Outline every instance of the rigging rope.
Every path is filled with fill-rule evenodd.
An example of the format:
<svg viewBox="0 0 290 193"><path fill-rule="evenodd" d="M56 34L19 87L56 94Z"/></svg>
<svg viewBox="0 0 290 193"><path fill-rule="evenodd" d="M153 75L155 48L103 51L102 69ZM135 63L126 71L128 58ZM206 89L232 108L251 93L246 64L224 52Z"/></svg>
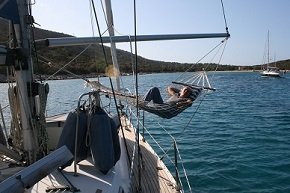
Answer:
<svg viewBox="0 0 290 193"><path fill-rule="evenodd" d="M57 71L53 74L47 78L46 79L45 81L49 80L50 78L54 76L70 64L77 58L85 52L91 45L92 44L89 45L76 56L65 65L62 67Z"/></svg>
<svg viewBox="0 0 290 193"><path fill-rule="evenodd" d="M138 87L138 59L137 52L138 54L137 45L137 7L136 0L134 0L134 33L135 39L134 43L135 47L135 67L136 73L135 80L135 84L136 90L135 88L136 96L139 96ZM140 113L139 108L139 101L138 97L135 98L137 98L136 102L137 108L137 120L136 131L136 136L138 152L138 157L142 156L140 147L139 138L140 129L139 126ZM139 186L137 192L142 192L141 183L141 167L140 160L139 158L137 163L138 165L138 184Z"/></svg>
<svg viewBox="0 0 290 193"><path fill-rule="evenodd" d="M145 129L147 133L156 144L159 148L164 154L163 156L159 158L161 160L166 156L173 166L176 168L175 164L171 157L169 157L168 152L170 150L165 151L162 147L150 132L144 125L141 126ZM190 190L190 192L192 192L189 180L187 175L186 172L183 162L181 162L181 163L183 170L188 186ZM166 133L172 140L175 140L174 136L173 136L161 125L159 121L156 121L158 124ZM176 145L177 149L177 153L180 160L182 161L181 156L181 155L177 146ZM154 117L153 120L150 121L156 122L155 121ZM173 147L173 143L172 146L169 148Z"/></svg>
<svg viewBox="0 0 290 193"><path fill-rule="evenodd" d="M181 131L176 139L177 140L179 139L188 127L201 105L201 104L203 101L205 97L209 91L208 89L202 96L199 103L189 120L184 127L182 131ZM223 48L221 56L220 56L218 64L220 63L221 61L221 59L225 50L225 49L227 42L227 38L220 43L220 44L210 51L211 52L225 41L226 42ZM168 151L170 151L172 149L173 145L173 143L168 149L161 158L161 160L163 156L164 158L164 155L167 155ZM211 82L215 74L215 73L214 73L210 82ZM218 65L217 66L215 72L217 71L217 69ZM209 54L208 52L207 56Z"/></svg>
<svg viewBox="0 0 290 193"><path fill-rule="evenodd" d="M221 55L218 63L216 67L215 72L216 72L221 61L224 53L225 51L225 49L227 45L227 39L229 38L227 38L224 40L225 42ZM213 81L213 79L215 75L215 74L214 72L213 76L212 76L210 81Z"/></svg>
<svg viewBox="0 0 290 193"><path fill-rule="evenodd" d="M107 31L108 31L109 28L112 28L115 32L119 34L119 35L128 36L129 41L130 45L131 60L132 68L132 73L133 77L135 77L134 66L133 67L134 62L133 61L133 56L132 58L133 54L132 44L131 35L129 34L123 34L118 31L113 24L111 25L110 26L108 25L109 23L106 17L104 6L102 0L101 0L101 4L102 10L104 14L104 16L107 26L109 26L105 31L103 34ZM122 82L122 87L125 88L124 85L124 84L121 78L120 77L120 81ZM110 41L112 43L111 35L110 37L109 35ZM134 88L136 88L135 84L133 81ZM135 92L136 94L136 89Z"/></svg>
<svg viewBox="0 0 290 193"><path fill-rule="evenodd" d="M221 0L221 3L223 14L225 25L226 32L229 34L228 29L227 22L225 14L225 8L224 10L223 0Z"/></svg>
<svg viewBox="0 0 290 193"><path fill-rule="evenodd" d="M101 42L102 49L105 60L106 65L108 68L108 61L107 59L105 50L103 41L101 32L100 31L100 27L97 16L95 5L93 0L91 0L91 3L95 18L99 35ZM119 120L120 124L121 123L120 116L120 114L115 94L115 92L112 81L111 77L107 77L109 78L110 85L112 89L113 96L115 107L116 108ZM130 157L129 154L126 139L125 141L125 136L122 124L121 125L121 130L124 141L125 146L127 153L128 160L130 160L129 157Z"/></svg>
<svg viewBox="0 0 290 193"><path fill-rule="evenodd" d="M188 122L187 123L184 127L183 129L177 138L178 139L179 139L188 127L196 113L197 113L198 108L199 109L204 98L209 91L209 90L206 92L205 93L200 101L200 102L195 111L192 115ZM215 47L197 62L196 65L199 62L208 55L214 50L218 47L220 47L219 49L221 48L220 45L225 42L224 46L222 50L222 52L219 59L218 64L220 64L221 60L225 50L226 44L227 46L227 41L225 41L229 38L226 38L222 41ZM224 8L222 0L221 0L223 11L224 19L227 33L228 33L228 29L226 20ZM161 158L165 155L169 156L167 154L169 150L173 147L173 143L172 145L166 152L162 150L164 153L164 154ZM167 133L171 136L170 133L163 128ZM190 191L192 191L190 185L188 183ZM218 65L216 66L215 72L217 71ZM187 175L185 173L185 175L187 179ZM190 69L190 68L187 70L188 72ZM159 145L158 145L159 147L161 146ZM155 142L157 143L156 140ZM184 168L183 164L182 165ZM192 67L193 67L192 65L191 69ZM181 160L181 157L180 158ZM188 179L187 180L188 182Z"/></svg>
<svg viewBox="0 0 290 193"><path fill-rule="evenodd" d="M210 54L215 50L221 46L228 38L226 38L223 40L215 46L208 52L203 56L196 62L190 66L187 70L184 71L186 72L181 73L176 79L180 78L182 76L187 72L189 72L189 70L191 70L195 65L199 63ZM209 63L206 68L203 70L206 71L207 67L208 69ZM218 50L220 49L218 49L216 53L218 53Z"/></svg>

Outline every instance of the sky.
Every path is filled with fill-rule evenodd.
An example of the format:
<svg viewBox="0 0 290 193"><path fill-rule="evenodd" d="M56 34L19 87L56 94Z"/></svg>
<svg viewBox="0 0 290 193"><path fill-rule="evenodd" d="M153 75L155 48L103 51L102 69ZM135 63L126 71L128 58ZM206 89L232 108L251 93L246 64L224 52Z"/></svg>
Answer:
<svg viewBox="0 0 290 193"><path fill-rule="evenodd" d="M222 58L218 57L208 56L201 60L202 63L211 62L220 62L222 64L244 66L258 65L263 63L268 30L269 32L269 51L270 61L276 61L290 59L290 0L223 0L227 26L231 35L227 42ZM137 20L137 34L141 35L156 34L225 33L225 24L221 2L221 0L136 0ZM90 9L90 1L78 0L36 0L32 8L32 13L37 24L38 22L40 28L63 33L79 37L90 37L98 35L98 31ZM138 55L148 59L170 62L193 63L200 61L206 54L223 40L223 38L215 39L181 40L138 42L137 46ZM115 35L134 35L134 23L133 0L112 0L112 6L114 21L114 25L116 30ZM104 14L102 10L101 1L95 1L95 5L101 33L106 32L106 27L104 18ZM130 47L129 43L119 43L116 48L120 49L130 51Z"/></svg>

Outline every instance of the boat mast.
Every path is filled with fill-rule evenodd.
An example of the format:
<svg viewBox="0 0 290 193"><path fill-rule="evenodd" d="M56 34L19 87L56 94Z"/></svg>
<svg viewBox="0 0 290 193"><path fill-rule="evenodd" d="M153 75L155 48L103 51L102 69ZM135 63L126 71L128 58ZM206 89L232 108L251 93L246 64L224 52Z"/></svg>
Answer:
<svg viewBox="0 0 290 193"><path fill-rule="evenodd" d="M269 57L270 53L269 48L270 47L269 44L269 31L268 29L267 40L267 44L268 46L267 51L268 49L267 58L268 56L267 61L267 70L269 66L269 61L270 61Z"/></svg>
<svg viewBox="0 0 290 193"><path fill-rule="evenodd" d="M28 9L29 1L17 0L17 2L19 13L19 17L20 23L14 25L15 32L16 36L17 46L16 51L21 52L22 58L15 60L15 77L17 93L16 94L19 101L19 105L20 111L19 116L20 125L22 130L23 138L23 148L28 154L28 158L29 162L34 162L35 159L33 155L36 148L38 146L37 141L37 137L34 136L33 131L33 125L32 123L34 118L32 109L34 108L34 99L31 94L32 90L31 90L33 82L33 65L31 55L31 37L32 31L31 26L32 18L29 14ZM15 122L19 120L13 120Z"/></svg>
<svg viewBox="0 0 290 193"><path fill-rule="evenodd" d="M119 76L120 74L118 62L117 57L116 46L115 42L111 41L110 40L111 47L112 63L113 61L114 70L116 78L116 82L117 90L120 90L120 80ZM110 38L115 36L114 31L113 15L112 13L111 0L105 0L106 11L107 23L108 30Z"/></svg>
<svg viewBox="0 0 290 193"><path fill-rule="evenodd" d="M34 20L30 13L31 0L8 0L1 3L0 8L0 16L9 20L10 20L11 34L8 47L6 47L8 57L4 65L8 66L11 68L13 84L9 84L8 95L9 93L9 102L11 106L11 116L12 114L10 133L8 140L9 145L16 151L21 151L23 162L28 165L36 161L46 155L47 151L47 134L45 128L45 109L48 90L48 85L37 83L34 79L32 55L34 51L33 30L32 25L33 27Z"/></svg>

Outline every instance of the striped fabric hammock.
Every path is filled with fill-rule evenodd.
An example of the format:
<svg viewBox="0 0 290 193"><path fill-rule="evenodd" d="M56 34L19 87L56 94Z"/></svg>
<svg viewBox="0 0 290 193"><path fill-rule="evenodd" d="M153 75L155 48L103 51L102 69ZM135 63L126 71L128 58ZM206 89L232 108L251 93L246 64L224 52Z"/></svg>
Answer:
<svg viewBox="0 0 290 193"><path fill-rule="evenodd" d="M192 105L193 104L184 104L180 105L174 104L165 103L159 104L142 100L140 100L139 105L139 106L141 109L146 111L157 115L163 118L169 119L176 116ZM201 93L203 89L195 86L195 87L188 85L192 90L192 95L194 95L192 98L194 99L193 102L196 100Z"/></svg>
<svg viewBox="0 0 290 193"><path fill-rule="evenodd" d="M166 103L158 104L151 102L145 101L139 98L138 103L139 108L143 110L154 114L159 116L163 118L169 119L176 116L192 105L193 104L185 104L179 105ZM186 81L180 82L173 82L171 83L190 87L192 89L192 93L193 97L192 96L193 102L201 95L204 90L216 90L210 86L209 82L205 73L204 72L200 72L194 79L189 80L190 82ZM136 101L136 96L131 94L115 91L115 95L118 99L131 105L136 107L137 102ZM112 90L109 88L103 85L98 81L90 81L86 83L91 86L94 90L99 90L105 93L110 95L113 94ZM208 82L205 85L204 82ZM199 83L202 82L202 84Z"/></svg>

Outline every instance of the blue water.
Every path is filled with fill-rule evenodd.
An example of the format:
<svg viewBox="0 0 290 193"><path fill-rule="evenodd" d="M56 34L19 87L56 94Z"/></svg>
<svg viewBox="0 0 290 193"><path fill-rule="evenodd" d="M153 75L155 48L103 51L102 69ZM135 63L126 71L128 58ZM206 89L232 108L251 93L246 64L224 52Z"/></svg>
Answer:
<svg viewBox="0 0 290 193"><path fill-rule="evenodd" d="M151 121L144 124L158 141L165 151L171 147L172 139L165 133L170 133L177 141L182 160L186 170L193 192L254 192L290 192L290 73L283 79L267 78L261 78L257 72L217 72L208 74L210 78L214 75L212 84L217 90L207 95L203 100L198 102L178 116L169 120L145 113L145 117ZM48 115L52 115L70 110L76 106L78 96L83 92L90 90L83 88L83 80L63 80L61 81L49 81L50 89L47 111ZM152 86L158 86L164 93L166 88L178 74L150 74L139 76L140 93L143 93ZM131 77L124 77L123 82L132 86ZM162 157L162 152L157 146L153 145L158 155ZM6 85L1 83L1 99L3 94L2 90ZM169 159L165 157L163 162L170 163ZM182 173L182 182L186 181ZM170 170L174 172L173 167L169 166ZM172 157L172 149L168 152ZM184 186L188 193L189 188ZM2 107L6 105L1 103Z"/></svg>
<svg viewBox="0 0 290 193"><path fill-rule="evenodd" d="M213 84L218 90L205 98L199 113L196 117L191 129L186 136L193 143L187 151L188 165L191 169L190 181L193 182L192 187L197 192L290 192L290 109L290 78L280 79L274 79L260 78L257 73L218 73L216 78Z"/></svg>

